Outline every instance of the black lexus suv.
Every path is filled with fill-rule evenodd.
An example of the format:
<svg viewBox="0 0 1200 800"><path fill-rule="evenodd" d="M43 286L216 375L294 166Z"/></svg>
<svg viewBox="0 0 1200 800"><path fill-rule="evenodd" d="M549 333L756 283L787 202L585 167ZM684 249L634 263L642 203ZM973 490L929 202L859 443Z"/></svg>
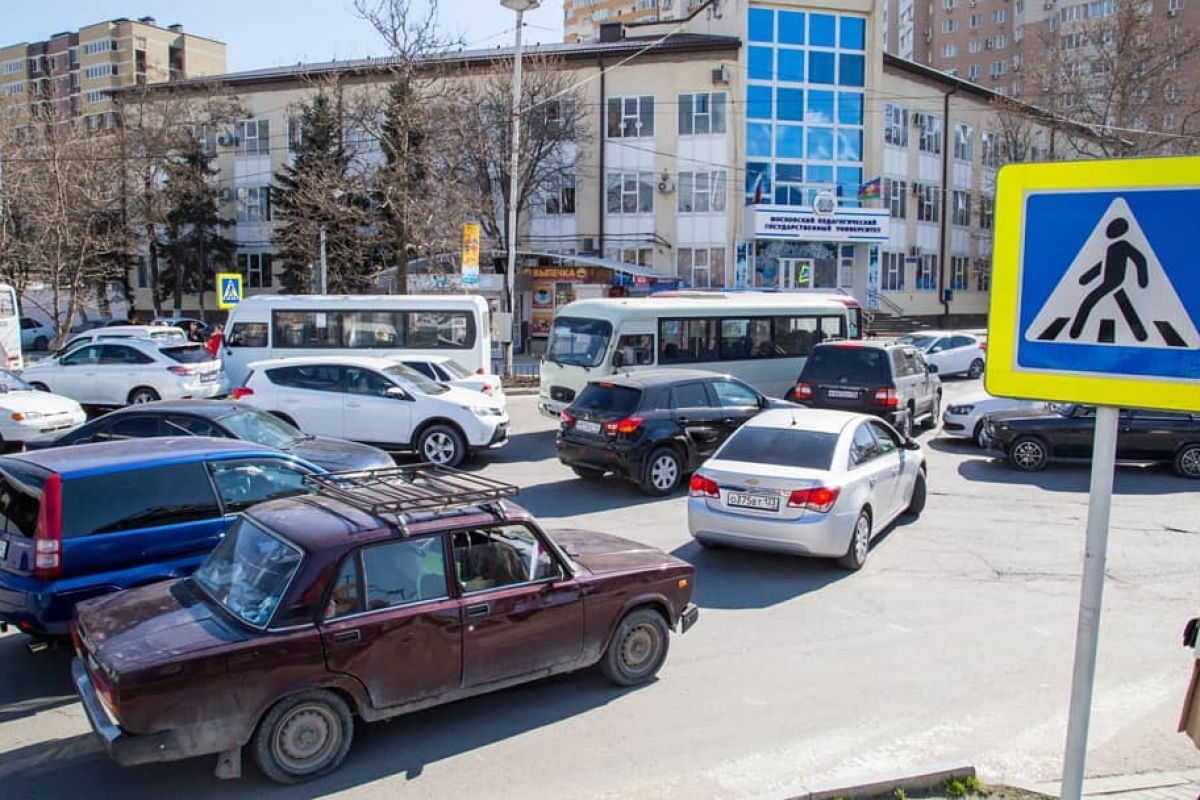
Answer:
<svg viewBox="0 0 1200 800"><path fill-rule="evenodd" d="M920 352L911 345L893 341L841 341L816 344L808 357L795 385L785 398L815 408L833 408L877 415L890 422L905 435L912 436L914 425L921 423L934 428L939 421L942 389L936 366L927 364Z"/></svg>
<svg viewBox="0 0 1200 800"><path fill-rule="evenodd" d="M717 373L687 369L662 369L602 378L589 382L573 403L561 412L556 444L559 460L584 478L599 478L609 472L638 484L646 494L664 495L676 490L687 476L712 454L732 432L762 409L785 403L766 397L739 379Z"/></svg>

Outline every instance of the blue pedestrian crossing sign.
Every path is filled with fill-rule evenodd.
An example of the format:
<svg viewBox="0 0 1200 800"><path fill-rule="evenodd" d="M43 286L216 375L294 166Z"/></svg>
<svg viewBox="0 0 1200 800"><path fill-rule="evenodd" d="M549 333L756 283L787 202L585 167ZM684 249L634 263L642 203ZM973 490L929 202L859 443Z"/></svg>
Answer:
<svg viewBox="0 0 1200 800"><path fill-rule="evenodd" d="M1200 157L1008 165L998 177L986 389L996 395L1118 406L1200 411L1200 258L1189 230L1200 221Z"/></svg>
<svg viewBox="0 0 1200 800"><path fill-rule="evenodd" d="M230 309L236 306L242 299L242 275L238 273L218 273L217 278L217 295L219 309Z"/></svg>

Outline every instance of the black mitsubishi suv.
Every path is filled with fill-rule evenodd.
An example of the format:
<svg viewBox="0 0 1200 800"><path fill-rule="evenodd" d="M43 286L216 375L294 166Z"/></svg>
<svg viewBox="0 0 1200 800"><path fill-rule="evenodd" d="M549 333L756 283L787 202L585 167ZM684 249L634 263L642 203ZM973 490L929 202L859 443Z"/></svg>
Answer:
<svg viewBox="0 0 1200 800"><path fill-rule="evenodd" d="M808 357L794 387L785 398L811 407L839 409L877 415L892 423L903 434L911 436L915 424L921 423L934 428L939 421L942 389L936 366L927 364L920 352L911 345L893 341L841 341L816 344Z"/></svg>

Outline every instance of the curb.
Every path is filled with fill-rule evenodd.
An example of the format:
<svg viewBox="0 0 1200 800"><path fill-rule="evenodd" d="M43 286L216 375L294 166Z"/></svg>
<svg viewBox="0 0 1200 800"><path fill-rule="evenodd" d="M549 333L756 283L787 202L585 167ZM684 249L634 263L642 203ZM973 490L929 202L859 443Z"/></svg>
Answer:
<svg viewBox="0 0 1200 800"><path fill-rule="evenodd" d="M1164 798L1176 796L1191 799L1195 794L1196 783L1200 783L1200 769L1179 771L1122 775L1085 779L1082 793L1084 797L1120 797L1135 796L1142 792L1148 797ZM1016 783L1009 781L1008 785L1056 797L1061 794L1061 782L1041 782L1029 784Z"/></svg>
<svg viewBox="0 0 1200 800"><path fill-rule="evenodd" d="M896 789L902 789L906 792L927 791L940 788L950 779L963 779L976 776L975 768L971 764L960 763L933 766L913 772L881 777L872 777L849 783L841 782L828 782L762 796L756 800L833 800L837 798L857 798L878 796L890 794Z"/></svg>

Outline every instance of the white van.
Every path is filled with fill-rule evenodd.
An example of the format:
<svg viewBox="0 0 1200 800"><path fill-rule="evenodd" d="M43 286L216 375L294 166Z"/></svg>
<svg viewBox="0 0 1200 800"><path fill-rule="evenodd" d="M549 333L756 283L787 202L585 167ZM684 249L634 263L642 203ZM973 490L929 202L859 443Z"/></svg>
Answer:
<svg viewBox="0 0 1200 800"><path fill-rule="evenodd" d="M247 297L230 311L220 352L232 386L240 386L246 379L250 362L278 358L327 355L384 356L412 354L450 356L476 374L490 373L492 338L490 308L485 298L474 295L267 295Z"/></svg>
<svg viewBox="0 0 1200 800"><path fill-rule="evenodd" d="M162 343L183 343L187 341L186 335L180 328L157 325L113 325L90 329L70 336L56 354L64 353L82 343L88 343L101 339L136 339L156 341Z"/></svg>

